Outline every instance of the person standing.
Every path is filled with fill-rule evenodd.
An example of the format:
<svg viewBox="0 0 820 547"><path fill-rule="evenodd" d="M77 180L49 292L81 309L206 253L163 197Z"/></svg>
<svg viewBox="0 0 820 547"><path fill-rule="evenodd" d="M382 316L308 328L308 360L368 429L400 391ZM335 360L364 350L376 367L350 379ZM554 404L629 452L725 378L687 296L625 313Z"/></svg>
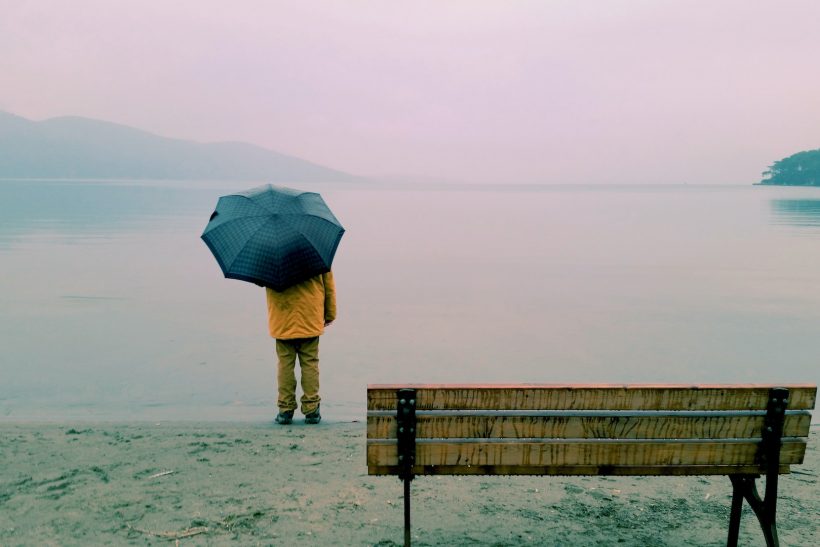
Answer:
<svg viewBox="0 0 820 547"><path fill-rule="evenodd" d="M282 291L276 291L266 286L269 331L271 336L276 339L276 348L278 359L277 379L278 383L278 412L275 421L280 424L290 424L297 406L295 364L298 357L301 374L301 385L303 393L301 400L301 409L307 424L317 424L321 421L319 386L319 338L336 317L335 283L331 271L310 278Z"/></svg>

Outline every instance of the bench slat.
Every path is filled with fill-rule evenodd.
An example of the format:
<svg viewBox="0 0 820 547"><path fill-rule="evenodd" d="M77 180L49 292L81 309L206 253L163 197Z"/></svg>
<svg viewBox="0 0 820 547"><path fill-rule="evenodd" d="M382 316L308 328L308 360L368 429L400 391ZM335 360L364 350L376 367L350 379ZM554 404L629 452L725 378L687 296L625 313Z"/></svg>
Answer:
<svg viewBox="0 0 820 547"><path fill-rule="evenodd" d="M769 390L773 385L660 385L541 385L526 384L501 386L483 385L479 386L461 385L370 385L367 390L368 410L392 410L396 408L396 388L417 388L417 409L536 410L550 409L565 410L762 410L766 408ZM782 385L790 390L788 409L810 410L814 408L816 389L813 385Z"/></svg>
<svg viewBox="0 0 820 547"><path fill-rule="evenodd" d="M764 416L711 416L705 413L701 417L673 416L581 416L498 416L486 415L464 416L439 416L417 415L417 438L520 438L525 437L562 438L677 439L761 438L764 421ZM397 432L395 416L368 416L367 421L367 438L372 439L395 439ZM783 435L793 437L808 436L812 414L805 412L786 416Z"/></svg>
<svg viewBox="0 0 820 547"><path fill-rule="evenodd" d="M748 475L766 474L766 468L758 466L596 466L506 466L464 465L466 466L414 466L414 473L418 475L576 475L594 476L596 475L611 476L687 476L739 474ZM368 475L396 475L400 472L398 466L368 466ZM787 464L779 467L779 474L788 474L791 470Z"/></svg>
<svg viewBox="0 0 820 547"><path fill-rule="evenodd" d="M625 442L601 440L549 440L554 442L521 443L517 442L492 443L443 441L439 442L419 442L416 446L416 463L421 466L496 465L507 466L674 466L715 465L754 466L759 443L751 441L734 442L720 441L686 442L664 441ZM367 466L394 466L398 464L397 443L383 444L370 442L367 446ZM805 439L784 439L781 451L781 463L785 465L802 463L806 445Z"/></svg>

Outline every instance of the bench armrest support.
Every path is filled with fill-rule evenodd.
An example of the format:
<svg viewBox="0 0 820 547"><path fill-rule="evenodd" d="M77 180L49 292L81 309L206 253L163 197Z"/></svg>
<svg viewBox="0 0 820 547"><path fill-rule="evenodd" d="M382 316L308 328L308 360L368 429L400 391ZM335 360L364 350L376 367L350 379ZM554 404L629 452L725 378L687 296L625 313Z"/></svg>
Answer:
<svg viewBox="0 0 820 547"><path fill-rule="evenodd" d="M411 541L410 506L410 482L414 477L413 469L415 464L416 442L416 410L417 394L415 389L400 389L396 391L397 403L397 436L399 471L399 478L403 481L404 491L404 518L405 522L404 537L404 547L410 547Z"/></svg>
<svg viewBox="0 0 820 547"><path fill-rule="evenodd" d="M763 532L767 547L779 547L779 542L776 526L776 509L780 458L785 412L789 402L789 390L784 388L772 388L770 392L759 451L759 460L767 467L765 497L761 500L756 485L757 475L729 475L733 488L733 495L727 546L732 547L737 546L742 505L744 499L748 502L757 517Z"/></svg>

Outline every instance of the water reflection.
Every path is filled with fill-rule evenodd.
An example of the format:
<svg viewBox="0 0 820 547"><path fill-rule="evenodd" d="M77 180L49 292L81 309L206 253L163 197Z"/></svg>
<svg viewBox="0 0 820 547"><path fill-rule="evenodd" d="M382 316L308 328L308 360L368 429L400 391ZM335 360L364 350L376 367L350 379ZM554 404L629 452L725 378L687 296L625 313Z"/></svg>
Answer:
<svg viewBox="0 0 820 547"><path fill-rule="evenodd" d="M157 219L202 214L210 208L215 201L216 190L182 183L178 184L153 185L139 182L126 183L63 181L0 181L0 248L6 247L28 236L56 236L63 242L107 238L135 228L151 230L151 226L159 226Z"/></svg>
<svg viewBox="0 0 820 547"><path fill-rule="evenodd" d="M770 202L771 210L774 217L774 223L802 227L820 227L820 199L772 199Z"/></svg>

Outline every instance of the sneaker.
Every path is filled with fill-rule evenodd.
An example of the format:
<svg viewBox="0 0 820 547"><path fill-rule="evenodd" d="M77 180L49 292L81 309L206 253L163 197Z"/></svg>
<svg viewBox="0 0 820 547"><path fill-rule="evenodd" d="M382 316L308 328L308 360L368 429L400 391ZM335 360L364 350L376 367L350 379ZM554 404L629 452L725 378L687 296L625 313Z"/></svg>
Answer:
<svg viewBox="0 0 820 547"><path fill-rule="evenodd" d="M293 419L294 411L286 411L284 412L279 412L276 417L275 420L276 423L284 425L291 424Z"/></svg>
<svg viewBox="0 0 820 547"><path fill-rule="evenodd" d="M319 407L314 411L305 415L305 424L317 424L321 421L321 417Z"/></svg>

